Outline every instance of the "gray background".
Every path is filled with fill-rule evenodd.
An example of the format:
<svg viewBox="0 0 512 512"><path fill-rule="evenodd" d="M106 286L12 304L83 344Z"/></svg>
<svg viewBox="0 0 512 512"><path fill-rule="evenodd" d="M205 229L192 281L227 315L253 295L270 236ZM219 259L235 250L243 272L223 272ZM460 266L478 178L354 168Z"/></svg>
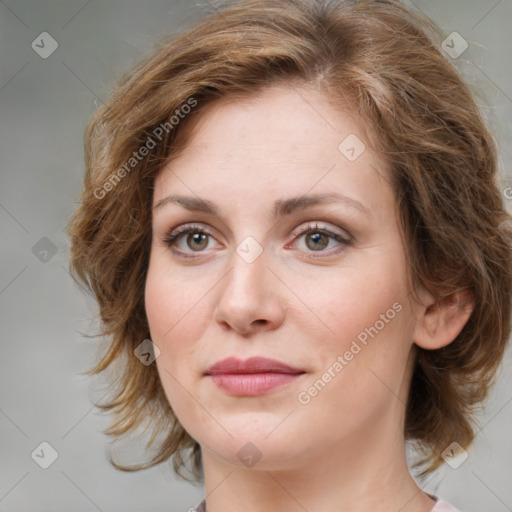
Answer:
<svg viewBox="0 0 512 512"><path fill-rule="evenodd" d="M109 422L93 406L91 400L101 398L101 379L92 380L80 373L91 366L96 357L97 341L80 336L94 328L95 306L91 299L77 289L67 272L68 241L63 231L78 198L83 176L83 132L87 120L99 103L106 99L115 79L152 48L155 41L164 34L182 32L200 16L213 8L210 4L171 0L142 2L113 0L41 1L6 0L0 3L0 118L1 172L0 211L2 270L0 277L0 307L2 340L0 413L1 447L0 511L183 511L201 501L204 490L176 479L169 463L137 473L118 472L106 460L107 437L101 433ZM469 42L469 49L457 59L457 64L483 98L478 100L499 142L505 187L511 184L512 63L512 0L406 1L439 23L446 36L456 30ZM485 412L480 417L481 429L467 459L457 470L445 465L424 484L428 491L437 493L465 512L512 512L512 358L509 350ZM45 440L58 452L58 457L48 469L41 469L30 455ZM59 43L55 53L43 60L30 45L45 30ZM127 447L115 453L129 455Z"/></svg>

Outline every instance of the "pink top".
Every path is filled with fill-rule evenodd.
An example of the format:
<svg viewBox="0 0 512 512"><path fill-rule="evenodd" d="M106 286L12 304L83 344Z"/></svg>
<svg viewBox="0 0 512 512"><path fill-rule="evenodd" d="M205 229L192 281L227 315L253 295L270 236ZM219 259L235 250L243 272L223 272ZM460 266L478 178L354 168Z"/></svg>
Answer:
<svg viewBox="0 0 512 512"><path fill-rule="evenodd" d="M439 498L432 497L434 498L432 499L437 499L436 503L434 507L431 512L460 512L460 511L447 502Z"/></svg>

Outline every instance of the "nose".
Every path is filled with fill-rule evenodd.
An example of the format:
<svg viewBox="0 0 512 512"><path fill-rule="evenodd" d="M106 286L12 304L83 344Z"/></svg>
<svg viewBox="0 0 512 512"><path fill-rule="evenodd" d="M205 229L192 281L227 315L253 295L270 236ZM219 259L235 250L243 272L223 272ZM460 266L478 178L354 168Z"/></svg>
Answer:
<svg viewBox="0 0 512 512"><path fill-rule="evenodd" d="M217 288L219 294L214 312L214 320L219 323L224 330L233 330L242 335L247 336L253 333L276 329L283 323L285 312L283 297L279 294L282 289L282 284L272 271L267 268L267 262L263 252L255 261L248 263L235 252L231 260L232 266L230 270Z"/></svg>

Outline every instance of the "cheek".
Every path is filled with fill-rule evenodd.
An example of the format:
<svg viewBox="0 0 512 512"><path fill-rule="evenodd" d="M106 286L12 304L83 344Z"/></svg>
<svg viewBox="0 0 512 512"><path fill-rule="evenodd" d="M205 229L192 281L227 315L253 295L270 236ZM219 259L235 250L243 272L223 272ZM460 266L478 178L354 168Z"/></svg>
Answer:
<svg viewBox="0 0 512 512"><path fill-rule="evenodd" d="M406 281L392 271L392 265L387 265L382 258L380 262L373 261L359 266L348 272L341 271L338 277L334 277L326 282L322 290L316 293L316 298L310 297L311 303L315 303L315 310L328 328L331 334L326 341L326 345L330 350L343 351L349 349L352 341L357 340L363 345L374 337L379 339L396 338L399 333L403 331L407 324L402 321L409 315L405 311L405 304L407 297Z"/></svg>
<svg viewBox="0 0 512 512"><path fill-rule="evenodd" d="M191 315L198 319L201 312L206 287L208 284L204 278L199 280L191 278L190 274L170 264L169 257L165 249L157 247L152 250L145 286L145 307L150 329L154 342L160 341L164 345L172 342L176 337L176 333L183 335L183 329L192 329L201 327L199 322L189 322Z"/></svg>
<svg viewBox="0 0 512 512"><path fill-rule="evenodd" d="M315 350L315 357L319 362L313 375L304 383L295 399L308 421L312 419L330 427L330 432L326 437L332 437L333 442L351 432L369 428L378 424L381 417L391 410L397 412L405 398L403 394L405 381L404 377L410 345L407 338L408 321L405 306L393 301L397 295L393 294L389 296L382 296L383 301L366 302L364 307L346 309L339 315L336 330L338 334L335 340ZM381 313L387 321L381 319Z"/></svg>
<svg viewBox="0 0 512 512"><path fill-rule="evenodd" d="M367 415L394 398L399 391L412 342L411 338L413 330L412 313L409 306L406 277L394 269L405 268L405 262L398 257L391 258L384 254L379 258L373 258L371 262L359 265L353 272L341 272L339 279L332 279L317 297L316 305L320 315L332 334L313 347L317 364L315 373L302 389L304 402L316 402L316 414L322 414L322 410L334 404L341 406L334 415L355 411L352 420L357 421L357 414Z"/></svg>
<svg viewBox="0 0 512 512"><path fill-rule="evenodd" d="M203 328L204 314L204 306L200 300L204 293L194 293L194 287L178 273L172 271L163 258L152 258L149 265L145 289L145 307L152 341L160 349L160 354L156 361L156 365L165 394L174 414L182 424L188 426L196 422L191 405L189 390L193 391L198 383L193 380L199 378L201 369L197 367L198 362L197 347L193 340L198 339Z"/></svg>
<svg viewBox="0 0 512 512"><path fill-rule="evenodd" d="M203 284L196 286L188 279L184 279L183 274L175 271L166 263L166 257L152 257L148 270L145 289L145 307L152 341L160 350L161 354L156 362L172 374L183 373L187 366L185 362L193 356L194 345L191 340L198 339L208 317L204 309L205 305L201 298L204 294L204 288ZM194 321L189 321L193 317Z"/></svg>

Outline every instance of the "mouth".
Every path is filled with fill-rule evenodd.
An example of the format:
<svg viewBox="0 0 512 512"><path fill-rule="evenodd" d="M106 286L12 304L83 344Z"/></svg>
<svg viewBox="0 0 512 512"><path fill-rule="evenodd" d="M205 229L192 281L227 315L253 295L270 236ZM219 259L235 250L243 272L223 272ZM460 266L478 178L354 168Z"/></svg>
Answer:
<svg viewBox="0 0 512 512"><path fill-rule="evenodd" d="M244 361L231 357L216 363L207 370L204 375L212 380L217 387L228 394L236 396L255 396L267 393L291 383L306 373L304 370L286 364L277 360L258 357L253 357Z"/></svg>

